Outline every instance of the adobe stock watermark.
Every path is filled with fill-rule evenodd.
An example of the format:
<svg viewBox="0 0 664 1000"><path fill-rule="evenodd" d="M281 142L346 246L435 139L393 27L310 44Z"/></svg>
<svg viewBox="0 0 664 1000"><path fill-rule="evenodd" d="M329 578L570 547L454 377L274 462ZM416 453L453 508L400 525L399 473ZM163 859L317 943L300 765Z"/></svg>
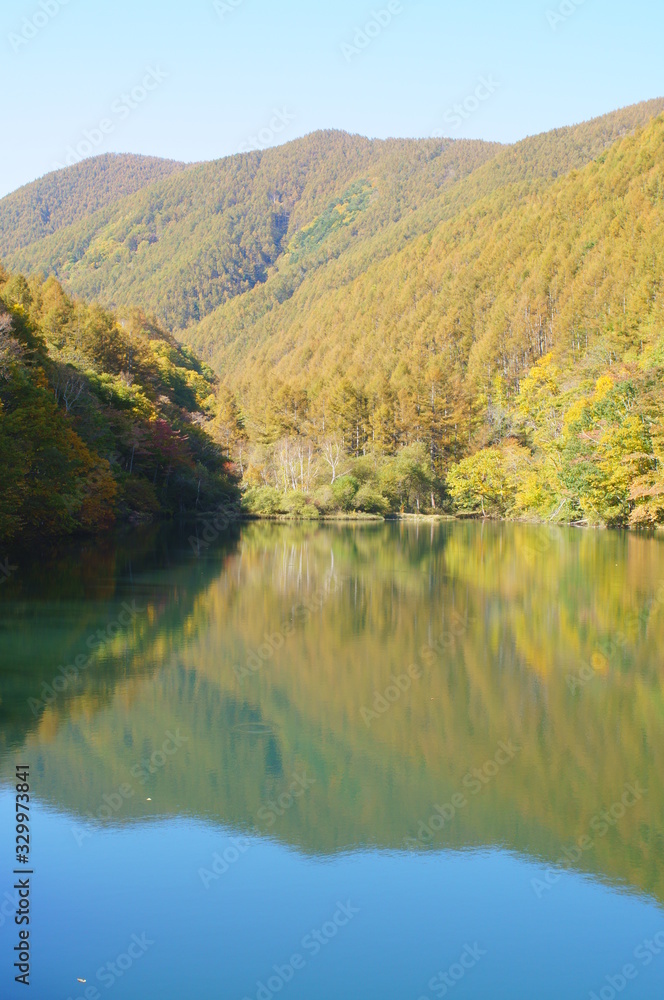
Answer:
<svg viewBox="0 0 664 1000"><path fill-rule="evenodd" d="M131 768L130 775L142 786L147 785L151 777L160 771L173 756L186 744L190 742L190 737L182 735L178 727L175 732L167 731L160 748L156 749L149 757L145 757ZM87 819L94 823L108 821L122 809L125 803L136 796L136 787L130 783L124 783L109 793L105 793L99 806L95 812L87 814ZM72 826L71 833L80 848L85 840L93 837L93 832L88 828L78 829Z"/></svg>
<svg viewBox="0 0 664 1000"><path fill-rule="evenodd" d="M277 651L283 647L287 639L294 633L299 619L301 623L305 623L312 615L321 611L329 599L340 590L343 579L333 576L321 587L316 590L311 598L302 602L294 609L292 617L281 626L279 630L271 634L265 634L263 643L254 651L250 652L244 664L233 664L233 671L236 678L240 683L247 678L255 675L267 662L271 660Z"/></svg>
<svg viewBox="0 0 664 1000"><path fill-rule="evenodd" d="M589 1000L613 1000L623 992L631 982L637 979L643 969L649 967L655 959L659 957L664 949L664 930L660 930L652 939L646 938L635 948L632 954L632 961L623 965L618 973L605 976L604 984L596 991L590 991Z"/></svg>
<svg viewBox="0 0 664 1000"><path fill-rule="evenodd" d="M315 784L315 779L296 773L287 790L260 807L256 815L268 828L272 827L278 819L291 809L297 800L303 796L309 788ZM221 852L215 852L211 859L210 868L198 868L198 874L205 889L209 889L211 883L219 879L249 851L252 842L245 837L231 839L231 844ZM259 827L254 825L250 832L257 837L262 833Z"/></svg>
<svg viewBox="0 0 664 1000"><path fill-rule="evenodd" d="M473 92L466 97L462 102L456 104L443 115L443 119L453 130L457 130L477 112L483 104L490 100L500 87L500 83L494 79L492 73L487 76L481 76ZM438 129L433 132L432 137L438 138L446 135L446 129Z"/></svg>
<svg viewBox="0 0 664 1000"><path fill-rule="evenodd" d="M384 716L391 706L400 700L401 696L410 690L413 682L422 679L423 669L413 661L404 673L390 676L391 683L382 691L375 691L371 707L363 706L360 713L365 724L369 729L373 722ZM430 642L421 648L420 657L428 666L432 666L437 656L450 650L456 641L468 631L470 620L467 613L465 617L454 611L451 615L451 624L438 639Z"/></svg>
<svg viewBox="0 0 664 1000"><path fill-rule="evenodd" d="M13 32L8 35L8 40L14 52L18 52L38 35L58 14L62 8L68 6L71 0L40 0L37 9L28 17L24 17L21 26L17 32Z"/></svg>
<svg viewBox="0 0 664 1000"><path fill-rule="evenodd" d="M551 28L556 31L559 25L568 21L585 2L585 0L562 0L556 10L548 9L546 12L546 18Z"/></svg>
<svg viewBox="0 0 664 1000"><path fill-rule="evenodd" d="M75 684L81 673L89 667L96 652L125 632L128 627L133 623L138 615L144 613L146 608L138 607L134 599L131 603L123 602L120 614L104 628L89 636L86 641L87 649L91 651L89 655L82 653L77 656L71 664L59 667L59 671L50 684L44 683L41 690L41 699L29 698L28 704L35 718L39 716L40 712L55 701L58 695L64 693L70 685Z"/></svg>
<svg viewBox="0 0 664 1000"><path fill-rule="evenodd" d="M256 982L256 992L251 996L245 995L241 1000L270 1000L282 991L284 987L293 980L297 972L304 970L309 959L317 956L360 911L349 899L346 903L337 902L337 908L331 918L319 928L314 928L302 938L299 946L300 950L291 955L288 961L282 965L274 965L267 980Z"/></svg>
<svg viewBox="0 0 664 1000"><path fill-rule="evenodd" d="M352 42L342 42L340 48L346 62L350 63L352 59L359 55L370 46L372 42L388 28L394 19L405 11L401 0L389 0L385 8L371 10L370 17L362 27L356 27Z"/></svg>
<svg viewBox="0 0 664 1000"><path fill-rule="evenodd" d="M199 515L198 520L204 525L199 537L197 522L196 534L189 536L188 542L194 554L199 558L202 551L208 549L225 532L233 525L237 524L243 520L241 508L221 505L213 515Z"/></svg>
<svg viewBox="0 0 664 1000"><path fill-rule="evenodd" d="M549 535L544 536L539 533L533 542L529 536L523 547L523 551L527 558L531 561L548 554L553 545L553 538Z"/></svg>
<svg viewBox="0 0 664 1000"><path fill-rule="evenodd" d="M239 147L238 152L245 153L257 150L263 150L271 146L280 134L287 130L296 119L295 115L284 106L280 108L274 108L269 123L254 135L247 138Z"/></svg>
<svg viewBox="0 0 664 1000"><path fill-rule="evenodd" d="M578 672L566 674L566 684L571 693L575 693L581 690L598 677L607 673L610 663L610 658L617 654L628 644L629 640L624 632L617 632L614 636L599 643L590 658L590 663L584 663ZM656 605L664 606L664 581L660 581L655 595L649 599L641 609L628 615L625 621L626 628L637 627L646 619Z"/></svg>
<svg viewBox="0 0 664 1000"><path fill-rule="evenodd" d="M575 693L593 681L599 676L603 675L607 672L609 664L608 658L604 653L599 650L594 650L590 659L590 663L584 663L578 673L566 675L566 684L571 693ZM618 636L612 641L618 645L623 636Z"/></svg>
<svg viewBox="0 0 664 1000"><path fill-rule="evenodd" d="M385 714L393 704L400 700L403 694L410 690L413 682L422 678L422 668L415 663L411 663L406 672L398 675L391 675L390 679L391 683L381 692L375 691L371 708L363 706L360 713L365 724L369 728L373 722Z"/></svg>
<svg viewBox="0 0 664 1000"><path fill-rule="evenodd" d="M529 881L536 896L540 898L563 878L566 868L578 862L584 854L593 848L598 840L604 838L620 821L647 793L647 789L641 788L638 781L625 785L621 798L591 818L589 826L592 833L583 835L574 843L564 848L554 867L548 868L544 873L542 878L534 878Z"/></svg>
<svg viewBox="0 0 664 1000"><path fill-rule="evenodd" d="M54 170L73 165L94 153L102 146L108 136L115 132L118 122L124 121L145 102L150 93L159 88L170 75L158 66L148 68L138 84L115 99L110 106L110 115L100 119L96 127L83 130L82 137L76 144L67 146L65 153L64 162L54 161L52 168Z"/></svg>
<svg viewBox="0 0 664 1000"><path fill-rule="evenodd" d="M230 14L231 14L245 2L245 0L213 0L212 6L220 19L222 20Z"/></svg>
<svg viewBox="0 0 664 1000"><path fill-rule="evenodd" d="M511 741L499 742L496 754L482 765L467 772L461 783L463 790L455 792L447 803L434 805L432 815L427 819L420 821L417 831L417 837L404 837L404 846L408 848L419 848L433 843L435 834L451 823L457 814L467 808L471 798L478 795L518 753L520 748L513 745Z"/></svg>
<svg viewBox="0 0 664 1000"><path fill-rule="evenodd" d="M147 932L141 934L133 933L126 948L112 961L107 962L96 970L95 977L95 982L85 986L76 996L70 995L66 1000L101 1000L102 994L99 987L103 986L105 990L109 990L130 971L136 962L140 960L156 942L148 938ZM81 982L87 982L82 976Z"/></svg>
<svg viewBox="0 0 664 1000"><path fill-rule="evenodd" d="M474 969L481 960L488 953L476 942L472 945L466 944L456 962L452 963L447 970L442 970L430 979L427 985L428 990L437 998L446 997L452 989L460 983L470 971ZM421 995L417 1000L430 1000L429 995Z"/></svg>
<svg viewBox="0 0 664 1000"><path fill-rule="evenodd" d="M3 927L7 919L10 919L12 924L14 923L14 918L20 902L19 892L17 890L12 893L5 891L0 902L0 928Z"/></svg>

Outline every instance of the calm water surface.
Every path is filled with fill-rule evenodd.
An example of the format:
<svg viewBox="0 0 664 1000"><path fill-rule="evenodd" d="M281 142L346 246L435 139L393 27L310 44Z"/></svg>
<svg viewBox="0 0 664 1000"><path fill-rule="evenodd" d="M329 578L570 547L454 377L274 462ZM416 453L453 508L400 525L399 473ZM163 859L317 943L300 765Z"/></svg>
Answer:
<svg viewBox="0 0 664 1000"><path fill-rule="evenodd" d="M17 568L0 590L0 812L2 823L0 934L2 997L248 1000L422 1000L451 995L458 1000L552 1000L596 997L653 1000L664 995L664 543L630 535L486 524L339 526L284 526L252 523L194 553L188 534L157 529L110 542L72 546L36 563L15 556ZM32 789L32 987L13 984L13 777L16 764L30 764Z"/></svg>

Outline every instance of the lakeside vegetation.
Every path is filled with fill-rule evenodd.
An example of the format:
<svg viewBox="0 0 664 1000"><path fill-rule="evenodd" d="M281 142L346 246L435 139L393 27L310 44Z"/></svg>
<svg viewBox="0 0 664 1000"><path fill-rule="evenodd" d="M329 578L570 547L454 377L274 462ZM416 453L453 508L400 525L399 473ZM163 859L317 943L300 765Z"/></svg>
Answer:
<svg viewBox="0 0 664 1000"><path fill-rule="evenodd" d="M54 536L105 531L118 520L135 521L190 512L238 500L238 487L222 451L205 430L214 404L216 379L211 370L137 309L124 318L68 297L54 278L29 281L0 269L0 461L3 477L0 499L0 536L4 541L23 536Z"/></svg>

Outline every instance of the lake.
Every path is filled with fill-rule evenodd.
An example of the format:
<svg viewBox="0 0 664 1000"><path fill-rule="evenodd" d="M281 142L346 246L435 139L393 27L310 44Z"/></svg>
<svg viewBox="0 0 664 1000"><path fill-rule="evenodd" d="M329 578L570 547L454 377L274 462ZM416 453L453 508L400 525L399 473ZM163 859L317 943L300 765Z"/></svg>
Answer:
<svg viewBox="0 0 664 1000"><path fill-rule="evenodd" d="M2 997L25 995L12 967L17 936L12 850L16 765L30 768L31 996L36 999L248 1000L426 1000L612 999L654 1000L664 989L664 540L629 534L490 523L280 524L257 522L220 534L211 527L192 541L192 528L154 528L97 542L69 543L35 561L15 555L16 568L0 588L2 876L0 914Z"/></svg>

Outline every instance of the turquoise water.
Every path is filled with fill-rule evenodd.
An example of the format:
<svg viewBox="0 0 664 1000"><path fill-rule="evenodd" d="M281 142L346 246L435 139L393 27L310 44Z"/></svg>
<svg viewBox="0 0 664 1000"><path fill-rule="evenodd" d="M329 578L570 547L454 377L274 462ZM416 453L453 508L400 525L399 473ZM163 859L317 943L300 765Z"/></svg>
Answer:
<svg viewBox="0 0 664 1000"><path fill-rule="evenodd" d="M2 872L0 922L2 995L44 998L189 998L327 1000L333 998L508 998L659 997L664 986L664 790L661 779L664 756L664 548L659 540L626 535L489 524L310 526L251 524L196 549L185 532L154 530L95 545L70 545L37 562L15 556L16 571L0 590ZM31 776L31 992L14 982L13 779L16 764L29 764Z"/></svg>

